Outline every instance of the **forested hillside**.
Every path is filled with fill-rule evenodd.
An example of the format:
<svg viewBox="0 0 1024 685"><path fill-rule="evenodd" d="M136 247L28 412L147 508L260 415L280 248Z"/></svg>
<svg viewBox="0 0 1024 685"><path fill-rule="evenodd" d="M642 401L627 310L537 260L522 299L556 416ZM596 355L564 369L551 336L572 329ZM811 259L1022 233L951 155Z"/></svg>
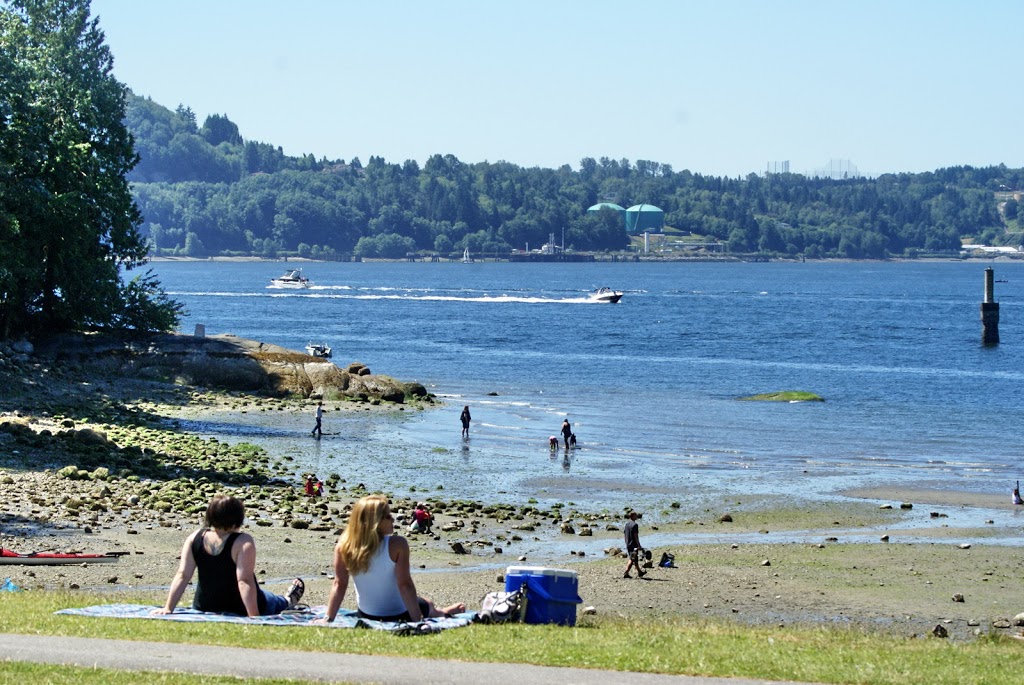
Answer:
<svg viewBox="0 0 1024 685"><path fill-rule="evenodd" d="M962 237L986 244L1019 244L1018 202L1011 190L1024 188L1024 169L958 167L917 174L891 174L872 179L812 179L796 174L749 175L744 178L710 177L655 162L584 158L576 171L567 165L557 169L525 168L504 162L463 162L451 155L433 155L421 168L417 162L391 163L374 156L365 162L287 156L273 145L244 139L237 125L221 114L209 116L200 128L191 110L180 106L174 112L148 99L130 95L125 119L142 160L129 176L155 254L202 256L224 254L299 255L317 258L402 257L411 252L471 252L507 255L514 249L541 246L552 233L569 248L582 251L628 250L630 240L617 212L586 213L588 207L605 200L627 206L644 202L664 209L667 231L703 242L721 241L731 253L755 253L785 256L863 258L959 253Z"/></svg>

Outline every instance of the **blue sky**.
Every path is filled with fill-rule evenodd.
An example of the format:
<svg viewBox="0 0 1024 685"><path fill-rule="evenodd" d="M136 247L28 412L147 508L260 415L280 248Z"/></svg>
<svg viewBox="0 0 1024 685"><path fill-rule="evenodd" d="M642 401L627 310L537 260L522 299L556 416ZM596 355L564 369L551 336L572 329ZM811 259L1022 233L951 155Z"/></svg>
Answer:
<svg viewBox="0 0 1024 685"><path fill-rule="evenodd" d="M169 107L190 105L201 123L209 113L227 114L245 138L282 146L287 154L363 160L377 154L391 163L449 153L466 162L505 160L526 167L578 166L582 158L646 159L705 174L735 176L764 170L768 161L789 160L791 172L807 173L835 159L848 159L864 173L915 172L962 164L1024 166L1024 137L1014 123L1024 110L1018 42L1024 22L1024 4L1018 0L832 1L543 0L360 0L174 0L92 0L115 59L115 76L138 93Z"/></svg>

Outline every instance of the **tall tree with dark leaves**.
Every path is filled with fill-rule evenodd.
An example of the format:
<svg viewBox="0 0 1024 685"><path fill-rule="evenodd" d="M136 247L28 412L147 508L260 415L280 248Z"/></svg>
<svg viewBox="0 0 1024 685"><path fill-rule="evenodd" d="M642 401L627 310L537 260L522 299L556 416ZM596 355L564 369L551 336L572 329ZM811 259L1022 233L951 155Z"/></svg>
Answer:
<svg viewBox="0 0 1024 685"><path fill-rule="evenodd" d="M124 125L126 88L112 76L113 61L97 19L90 17L90 0L7 0L0 3L0 60L4 61L0 85L0 165L0 230L15 234L0 263L0 336L127 325L147 329L167 329L176 325L181 306L167 299L151 274L126 285L121 281L121 269L144 265L148 250L138 231L141 219L125 177L138 160L129 134ZM132 307L148 312L144 317L128 312Z"/></svg>

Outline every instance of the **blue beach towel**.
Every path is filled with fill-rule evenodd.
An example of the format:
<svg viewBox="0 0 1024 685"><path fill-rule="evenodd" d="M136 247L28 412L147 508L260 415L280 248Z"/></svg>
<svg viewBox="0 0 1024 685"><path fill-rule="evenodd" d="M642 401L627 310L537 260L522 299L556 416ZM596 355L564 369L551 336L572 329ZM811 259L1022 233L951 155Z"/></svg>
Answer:
<svg viewBox="0 0 1024 685"><path fill-rule="evenodd" d="M378 621L361 618L353 611L341 609L333 622L325 625L312 623L318 619L326 618L326 606L311 607L307 610L292 611L277 615L250 617L204 612L188 608L178 608L171 614L159 615L150 613L157 607L147 605L127 604L109 604L58 610L55 614L113 618L147 619L184 622L221 622L248 625L289 626L314 626L333 628L363 628L387 631L400 635L436 633L442 630L470 625L476 613L467 612L448 618L430 618L419 623L389 622Z"/></svg>

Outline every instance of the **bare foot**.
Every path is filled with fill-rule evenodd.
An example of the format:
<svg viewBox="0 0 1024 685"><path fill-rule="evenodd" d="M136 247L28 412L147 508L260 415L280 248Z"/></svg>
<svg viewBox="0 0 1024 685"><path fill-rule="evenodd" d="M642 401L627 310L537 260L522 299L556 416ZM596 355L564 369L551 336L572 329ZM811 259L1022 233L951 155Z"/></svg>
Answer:
<svg viewBox="0 0 1024 685"><path fill-rule="evenodd" d="M451 617L456 614L465 612L466 608L465 603L458 603L450 606L442 610L442 615L447 617Z"/></svg>

